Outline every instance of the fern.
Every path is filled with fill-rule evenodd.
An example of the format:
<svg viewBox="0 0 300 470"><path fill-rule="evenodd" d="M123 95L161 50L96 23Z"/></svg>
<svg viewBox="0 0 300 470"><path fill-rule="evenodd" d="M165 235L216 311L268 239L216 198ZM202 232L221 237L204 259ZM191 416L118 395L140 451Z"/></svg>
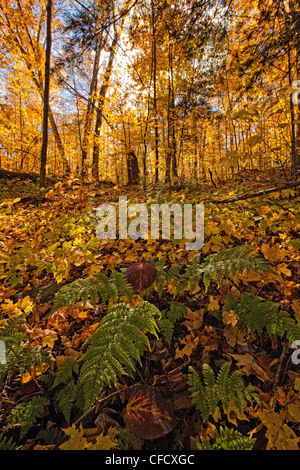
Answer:
<svg viewBox="0 0 300 470"><path fill-rule="evenodd" d="M260 334L265 329L270 337L274 336L275 337L283 338L285 334L288 341L292 342L295 340L300 338L300 328L291 317L288 312L280 310L280 305L271 301L268 301L258 296L253 296L248 292L245 293L237 300L233 294L229 291L224 307L224 311L228 311L233 310L238 317L238 327L243 330L250 329L252 333L256 333Z"/></svg>
<svg viewBox="0 0 300 470"><path fill-rule="evenodd" d="M143 302L133 308L126 304L119 304L110 309L104 318L100 322L97 330L87 341L88 348L82 358L83 363L80 373L78 384L78 388L82 391L85 404L85 408L89 408L95 401L105 384L110 385L116 383L117 374L126 374L131 375L135 369L134 362L137 361L141 363L141 355L146 347L150 348L149 340L144 331L148 332L157 336L157 326L154 316L160 316L160 313L156 307L147 302Z"/></svg>
<svg viewBox="0 0 300 470"><path fill-rule="evenodd" d="M18 428L20 431L20 440L26 435L29 430L43 414L45 408L49 403L46 398L41 396L37 396L32 398L28 403L21 403L15 406L12 410L6 421L8 428Z"/></svg>
<svg viewBox="0 0 300 470"><path fill-rule="evenodd" d="M189 366L189 374L188 379L189 389L191 393L192 401L200 412L202 416L203 420L207 421L210 415L214 415L220 401L225 411L229 408L229 400L232 400L236 407L241 410L245 408L248 401L255 400L258 402L260 401L259 396L255 391L254 387L250 385L246 387L242 379L244 372L236 370L230 373L231 362L226 362L221 367L217 375L215 375L211 367L207 364L203 364L203 380L201 380L198 374L193 367Z"/></svg>
<svg viewBox="0 0 300 470"><path fill-rule="evenodd" d="M61 410L68 424L70 423L71 413L72 407L76 399L77 394L77 390L74 377L74 374L79 375L79 366L77 362L71 358L68 358L68 361L62 364L56 373L54 381L51 388L54 389L59 386L59 390L55 393L55 402Z"/></svg>
<svg viewBox="0 0 300 470"><path fill-rule="evenodd" d="M243 246L239 246L231 248L225 249L217 253L211 255L206 258L203 263L199 264L199 255L195 255L187 269L185 276L190 279L191 286L191 290L195 288L203 275L203 282L206 290L206 292L213 278L219 287L223 278L236 277L234 276L238 273L242 274L245 270L259 270L275 274L264 258L252 253L253 249Z"/></svg>
<svg viewBox="0 0 300 470"><path fill-rule="evenodd" d="M12 438L6 438L4 435L0 434L0 451L7 450L16 450L17 448L17 447Z"/></svg>
<svg viewBox="0 0 300 470"><path fill-rule="evenodd" d="M16 372L22 375L27 371L31 374L36 368L44 363L52 364L52 358L50 353L39 345L32 346L26 342L29 338L22 330L22 324L24 324L26 315L24 314L19 314L5 320L5 323L0 328L0 340L4 341L6 350L5 364L0 364L0 390L4 384L4 379L10 380Z"/></svg>
<svg viewBox="0 0 300 470"><path fill-rule="evenodd" d="M213 434L214 442L210 443L207 439L202 436L200 437L200 441L197 445L198 450L252 450L256 440L248 437L241 434L238 430L225 428L221 426L217 432L217 429L213 429Z"/></svg>
<svg viewBox="0 0 300 470"><path fill-rule="evenodd" d="M110 299L116 301L118 294L131 301L134 292L132 287L126 280L122 273L114 272L112 274L112 280L103 274L95 274L92 276L84 279L80 279L66 285L61 288L57 295L51 312L54 313L61 308L70 306L80 301L85 305L89 297L95 305L99 296L104 304Z"/></svg>
<svg viewBox="0 0 300 470"><path fill-rule="evenodd" d="M161 318L158 323L159 325L160 332L164 335L170 345L173 336L175 323L180 320L181 320L183 316L187 311L187 307L183 304L178 302L171 301L169 310L165 310L161 312Z"/></svg>

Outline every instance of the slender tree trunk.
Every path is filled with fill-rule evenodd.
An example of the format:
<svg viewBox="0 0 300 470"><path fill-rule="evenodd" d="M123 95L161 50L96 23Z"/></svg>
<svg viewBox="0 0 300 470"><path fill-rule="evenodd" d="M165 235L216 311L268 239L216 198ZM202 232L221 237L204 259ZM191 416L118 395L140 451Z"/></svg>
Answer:
<svg viewBox="0 0 300 470"><path fill-rule="evenodd" d="M41 97L44 106L44 87L42 79L39 72L36 72L33 67L31 60L30 60L28 52L24 49L21 38L16 34L14 41L20 52L28 71L30 72L33 82L37 89ZM49 103L48 104L48 114L49 120L60 155L63 162L64 168L68 173L69 169L69 166L64 152L64 148L62 144L58 128ZM32 51L37 58L38 52L33 48L34 46L32 44ZM8 25L10 28L10 24L8 20Z"/></svg>
<svg viewBox="0 0 300 470"><path fill-rule="evenodd" d="M114 23L114 37L110 48L110 52L108 61L104 75L104 77L99 93L98 99L98 103L96 115L96 119L94 135L93 153L92 170L92 176L95 180L99 180L99 163L100 141L100 132L102 125L103 115L103 111L105 100L106 95L108 88L111 75L113 62L115 55L115 50L119 35L118 30L116 23Z"/></svg>
<svg viewBox="0 0 300 470"><path fill-rule="evenodd" d="M46 179L46 168L47 156L48 134L48 127L49 105L50 79L50 72L51 50L51 40L52 42L51 34L52 0L47 0L47 14L46 37L46 45L45 68L44 90L43 99L43 136L41 153L40 172L40 182L39 184L40 188L45 187Z"/></svg>
<svg viewBox="0 0 300 470"><path fill-rule="evenodd" d="M178 177L177 164L177 158L176 140L175 117L175 97L174 86L173 63L173 56L172 49L171 47L170 64L170 77L171 83L170 81L171 89L171 100L170 104L171 110L170 108L171 128L171 148L172 168L172 175L176 178Z"/></svg>
<svg viewBox="0 0 300 470"><path fill-rule="evenodd" d="M298 116L296 128L296 137L295 154L294 167L293 176L296 181L300 178L300 101L299 99L298 108ZM300 79L300 37L298 36L296 48L296 66L297 78ZM295 5L296 9L296 18L300 19L300 0L297 0ZM300 191L300 189L298 189L298 194ZM298 22L299 25L299 19Z"/></svg>
<svg viewBox="0 0 300 470"><path fill-rule="evenodd" d="M94 60L93 69L92 79L90 85L89 95L87 107L86 111L84 128L82 141L81 154L82 159L81 164L81 171L82 181L84 181L84 177L86 170L86 166L88 154L89 139L91 132L92 121L95 104L95 98L97 91L98 77L100 60L101 50L101 43L98 37L95 47L95 56Z"/></svg>
<svg viewBox="0 0 300 470"><path fill-rule="evenodd" d="M156 28L156 23L154 3L153 0L151 2L152 29L152 54L153 76L153 102L154 120L155 156L155 183L158 183L159 177L159 137L158 124L157 101L157 51Z"/></svg>

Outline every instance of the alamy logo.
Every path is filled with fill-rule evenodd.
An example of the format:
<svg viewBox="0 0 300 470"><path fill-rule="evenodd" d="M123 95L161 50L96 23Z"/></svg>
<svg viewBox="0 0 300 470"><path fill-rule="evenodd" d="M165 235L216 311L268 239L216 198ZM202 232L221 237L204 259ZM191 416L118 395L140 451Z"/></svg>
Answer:
<svg viewBox="0 0 300 470"><path fill-rule="evenodd" d="M292 88L294 88L297 90L292 93L292 100L293 104L298 105L299 105L300 101L300 80L294 80L292 84Z"/></svg>
<svg viewBox="0 0 300 470"><path fill-rule="evenodd" d="M154 204L139 203L128 205L127 196L120 196L118 206L118 225L117 222L117 216L116 205L109 203L102 203L96 210L96 214L99 219L96 230L97 236L101 239L116 239L118 234L118 239L126 239L128 235L131 239L159 239L161 226L161 238L167 240L171 240L171 220L173 217L173 239L180 240L184 237L187 240L195 240L185 243L186 250L200 250L204 242L204 204L195 204L195 211L193 211L193 204L165 203L161 204L152 203Z"/></svg>
<svg viewBox="0 0 300 470"><path fill-rule="evenodd" d="M4 341L0 340L0 364L6 364L6 349Z"/></svg>
<svg viewBox="0 0 300 470"><path fill-rule="evenodd" d="M291 357L292 363L296 365L299 365L300 363L300 340L296 340L292 343L291 347L292 349L296 349L293 353Z"/></svg>

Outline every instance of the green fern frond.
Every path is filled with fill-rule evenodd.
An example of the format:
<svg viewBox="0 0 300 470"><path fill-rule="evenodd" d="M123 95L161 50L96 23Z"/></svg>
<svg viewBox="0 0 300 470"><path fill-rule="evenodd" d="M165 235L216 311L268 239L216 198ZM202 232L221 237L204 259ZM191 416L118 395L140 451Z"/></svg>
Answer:
<svg viewBox="0 0 300 470"><path fill-rule="evenodd" d="M197 445L198 450L252 450L256 440L248 437L241 434L238 430L225 428L221 426L219 429L219 431L215 429L213 431L214 442L212 443L207 439L202 436L200 437L200 441Z"/></svg>
<svg viewBox="0 0 300 470"><path fill-rule="evenodd" d="M14 442L12 438L13 437L8 438L1 434L0 435L0 451L7 450L15 450L17 449L17 445Z"/></svg>
<svg viewBox="0 0 300 470"><path fill-rule="evenodd" d="M160 331L165 337L169 344L170 344L173 336L175 323L182 319L188 308L182 303L171 301L169 310L165 310L161 312L161 318L158 323L159 323L159 327Z"/></svg>
<svg viewBox="0 0 300 470"><path fill-rule="evenodd" d="M209 407L207 403L206 389L203 383L198 374L191 365L189 368L188 380L189 390L191 394L191 398L192 402L201 413L202 417L204 421L208 420L210 415L210 411Z"/></svg>
<svg viewBox="0 0 300 470"><path fill-rule="evenodd" d="M196 255L195 259L193 259L186 273L192 279L194 289L196 286L198 277L198 283L202 275L206 292L211 282L214 278L219 288L223 278L234 278L237 273L242 274L245 270L249 270L251 269L255 271L259 270L275 274L264 258L254 254L252 249L244 246L238 246L232 248L224 249L217 253L211 255L206 258L203 263L199 264L199 255Z"/></svg>
<svg viewBox="0 0 300 470"><path fill-rule="evenodd" d="M238 321L237 326L243 330L248 329L254 334L255 333L261 334L264 327L271 338L272 336L281 338L286 337L288 341L292 342L300 337L300 328L291 317L288 312L280 310L280 305L271 301L268 301L258 296L254 296L247 292L245 293L238 299L229 291L224 307L224 311L228 311L233 310L238 317Z"/></svg>
<svg viewBox="0 0 300 470"><path fill-rule="evenodd" d="M242 379L244 372L236 370L230 373L231 361L221 365L220 369L216 376L209 364L203 364L203 379L201 380L197 372L191 366L189 367L188 382L192 401L200 412L202 416L203 420L208 420L209 416L215 414L218 405L220 401L226 412L230 398L241 411L247 406L247 402L254 400L259 402L259 396L255 393L255 389L250 385L246 387Z"/></svg>
<svg viewBox="0 0 300 470"><path fill-rule="evenodd" d="M52 310L52 313L54 313L63 307L71 306L80 301L85 305L89 298L95 305L100 296L102 302L105 303L110 299L116 301L118 294L131 300L134 292L132 287L126 280L122 273L114 272L113 271L111 279L103 274L95 274L90 277L83 279L79 279L62 287L57 294Z"/></svg>
<svg viewBox="0 0 300 470"><path fill-rule="evenodd" d="M150 348L149 340L144 331L151 333L157 337L157 325L155 320L155 316L159 317L161 312L153 305L147 302L143 302L133 308L126 304L119 304L110 309L104 318L100 322L97 330L87 341L88 348L86 352L82 357L83 365L80 371L78 387L82 391L85 402L85 408L89 408L95 401L105 384L109 386L116 383L117 374L124 374L131 375L135 368L134 361L141 362L141 355L146 348Z"/></svg>
<svg viewBox="0 0 300 470"><path fill-rule="evenodd" d="M59 390L55 393L55 402L62 412L68 424L70 423L71 413L72 408L77 396L77 390L74 378L74 373L77 377L79 373L79 365L73 358L68 358L68 361L63 363L59 368L55 376L51 389L55 389L56 387L61 386Z"/></svg>
<svg viewBox="0 0 300 470"><path fill-rule="evenodd" d="M43 414L46 406L50 403L48 401L45 397L39 396L33 398L27 403L22 403L18 404L12 409L10 414L6 420L7 428L18 428L20 432L20 440L26 435L29 430Z"/></svg>
<svg viewBox="0 0 300 470"><path fill-rule="evenodd" d="M4 379L9 381L16 372L22 375L27 371L31 373L36 367L46 363L50 365L52 362L52 357L50 353L39 345L32 346L28 341L28 335L22 331L22 326L25 321L26 315L22 313L22 314L6 319L0 328L0 340L5 343L5 363L0 365L0 391L4 384Z"/></svg>
<svg viewBox="0 0 300 470"><path fill-rule="evenodd" d="M228 384L230 373L231 366L231 362L229 361L221 365L221 366L218 372L216 380L218 391L219 398L224 409L227 410L229 402L228 389Z"/></svg>

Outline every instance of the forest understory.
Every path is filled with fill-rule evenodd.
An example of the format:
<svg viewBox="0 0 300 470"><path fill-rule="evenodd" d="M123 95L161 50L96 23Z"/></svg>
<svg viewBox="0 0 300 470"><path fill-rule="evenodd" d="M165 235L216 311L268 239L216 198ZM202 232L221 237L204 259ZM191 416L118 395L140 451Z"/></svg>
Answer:
<svg viewBox="0 0 300 470"><path fill-rule="evenodd" d="M62 179L41 194L35 182L0 179L0 338L6 347L6 361L0 364L0 449L45 450L196 450L208 449L299 450L300 392L299 358L300 314L299 197L295 187L225 203L219 202L231 197L247 195L274 187L274 172L244 172L222 184L209 181L194 186L188 183L169 189L164 185L128 186L93 183L84 186L76 179ZM126 194L129 203L205 203L204 245L200 251L186 250L184 240L131 240L100 240L96 234L97 221L95 211L99 204L116 202ZM126 270L137 263L144 264L152 268L136 271L132 281ZM276 185L283 186L286 180L284 174L276 172Z"/></svg>

